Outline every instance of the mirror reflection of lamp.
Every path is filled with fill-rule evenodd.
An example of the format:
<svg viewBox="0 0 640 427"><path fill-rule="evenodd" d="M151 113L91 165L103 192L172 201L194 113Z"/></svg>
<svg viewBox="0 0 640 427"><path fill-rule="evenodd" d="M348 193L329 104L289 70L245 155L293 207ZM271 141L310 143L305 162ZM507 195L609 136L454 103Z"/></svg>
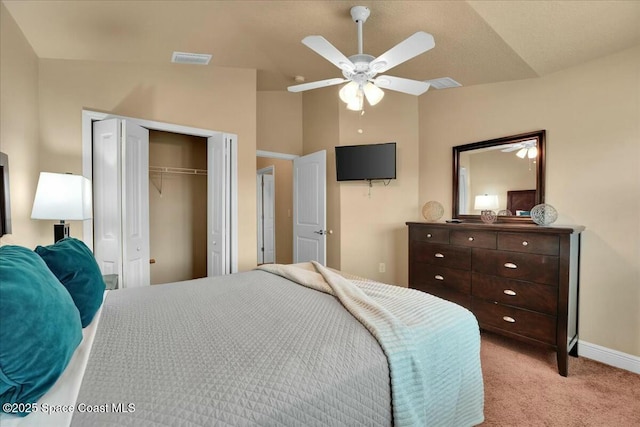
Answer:
<svg viewBox="0 0 640 427"><path fill-rule="evenodd" d="M486 194L480 195L475 196L475 200L474 207L475 210L480 210L481 212L495 210L499 207L498 195L491 195Z"/></svg>

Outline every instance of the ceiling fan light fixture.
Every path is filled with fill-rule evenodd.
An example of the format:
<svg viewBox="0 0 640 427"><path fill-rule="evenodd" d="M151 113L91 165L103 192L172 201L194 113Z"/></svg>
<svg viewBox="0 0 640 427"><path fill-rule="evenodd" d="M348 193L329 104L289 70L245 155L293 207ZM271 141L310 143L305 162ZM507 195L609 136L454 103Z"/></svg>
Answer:
<svg viewBox="0 0 640 427"><path fill-rule="evenodd" d="M359 84L355 82L351 81L342 87L339 92L339 96L342 101L348 104L350 102L356 97L359 89Z"/></svg>
<svg viewBox="0 0 640 427"><path fill-rule="evenodd" d="M534 146L528 149L528 157L529 159L533 159L537 157L538 152L537 147Z"/></svg>
<svg viewBox="0 0 640 427"><path fill-rule="evenodd" d="M383 91L371 82L367 82L364 86L363 90L366 98L370 105L373 106L380 102L384 96L384 91Z"/></svg>
<svg viewBox="0 0 640 427"><path fill-rule="evenodd" d="M517 157L524 159L527 154L528 149L526 148L521 148L516 154Z"/></svg>
<svg viewBox="0 0 640 427"><path fill-rule="evenodd" d="M362 90L358 90L353 98L348 102L347 103L347 109L354 111L359 111L363 110L364 104L364 98Z"/></svg>

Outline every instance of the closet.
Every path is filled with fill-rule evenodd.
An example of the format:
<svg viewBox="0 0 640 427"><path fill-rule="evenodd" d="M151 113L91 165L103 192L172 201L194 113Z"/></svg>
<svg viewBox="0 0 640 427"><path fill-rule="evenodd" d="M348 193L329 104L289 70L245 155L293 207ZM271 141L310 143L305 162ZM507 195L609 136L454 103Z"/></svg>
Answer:
<svg viewBox="0 0 640 427"><path fill-rule="evenodd" d="M151 285L193 279L207 276L207 138L154 130L149 131L149 216L150 238L150 273Z"/></svg>

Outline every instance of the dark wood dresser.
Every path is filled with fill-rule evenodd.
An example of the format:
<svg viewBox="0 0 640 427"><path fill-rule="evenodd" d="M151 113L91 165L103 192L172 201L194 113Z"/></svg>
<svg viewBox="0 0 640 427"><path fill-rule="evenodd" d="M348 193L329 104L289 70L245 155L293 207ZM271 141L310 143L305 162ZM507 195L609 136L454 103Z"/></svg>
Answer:
<svg viewBox="0 0 640 427"><path fill-rule="evenodd" d="M466 223L457 224L408 222L409 232L409 287L421 290L464 306L473 312L478 320L480 328L524 341L548 346L557 352L558 372L564 376L568 375L568 354L577 356L579 264L580 234L585 227L544 227L535 225Z"/></svg>

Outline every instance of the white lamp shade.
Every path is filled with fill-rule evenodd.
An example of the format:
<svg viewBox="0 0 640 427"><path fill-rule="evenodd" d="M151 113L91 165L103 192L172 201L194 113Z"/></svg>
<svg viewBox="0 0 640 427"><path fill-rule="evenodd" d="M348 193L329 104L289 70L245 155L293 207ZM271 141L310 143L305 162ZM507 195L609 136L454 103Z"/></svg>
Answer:
<svg viewBox="0 0 640 427"><path fill-rule="evenodd" d="M534 146L530 148L529 148L527 157L530 159L536 158L538 153L537 149L538 148Z"/></svg>
<svg viewBox="0 0 640 427"><path fill-rule="evenodd" d="M359 87L358 83L351 81L341 88L339 92L339 96L341 100L347 104L351 102L356 98Z"/></svg>
<svg viewBox="0 0 640 427"><path fill-rule="evenodd" d="M378 87L372 83L368 82L363 89L367 100L372 107L382 100L384 96L384 92Z"/></svg>
<svg viewBox="0 0 640 427"><path fill-rule="evenodd" d="M347 109L354 111L360 111L363 109L364 103L364 97L362 91L358 90L354 98L347 103Z"/></svg>
<svg viewBox="0 0 640 427"><path fill-rule="evenodd" d="M493 210L498 209L499 205L498 200L498 195L490 195L484 194L486 195L478 195L475 197L474 210Z"/></svg>
<svg viewBox="0 0 640 427"><path fill-rule="evenodd" d="M83 176L78 175L41 172L39 179L31 215L31 219L60 220L84 220L92 218L92 204L91 181Z"/></svg>
<svg viewBox="0 0 640 427"><path fill-rule="evenodd" d="M521 148L516 154L517 157L524 159L527 154L528 150L527 148Z"/></svg>

